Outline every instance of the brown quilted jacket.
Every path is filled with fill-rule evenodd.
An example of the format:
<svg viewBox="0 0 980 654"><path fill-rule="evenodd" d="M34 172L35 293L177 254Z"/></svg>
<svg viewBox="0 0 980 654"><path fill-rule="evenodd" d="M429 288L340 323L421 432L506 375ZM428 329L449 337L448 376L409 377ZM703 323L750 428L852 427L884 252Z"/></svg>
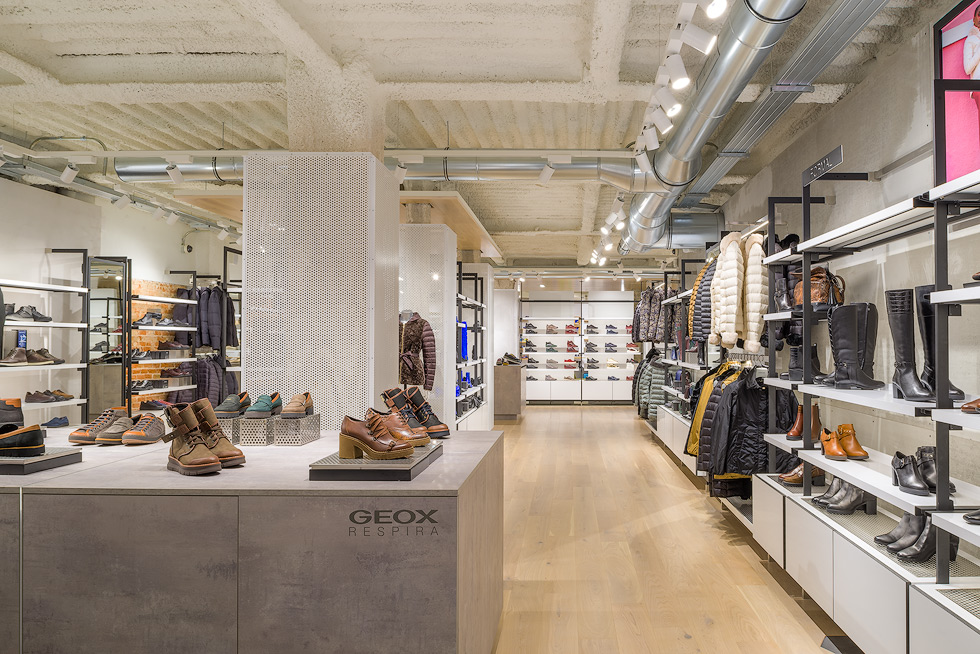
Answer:
<svg viewBox="0 0 980 654"><path fill-rule="evenodd" d="M416 312L408 322L399 324L399 340L400 344L399 367L400 384L417 385L424 385L425 390L432 390L435 378L436 360L436 347L434 334L429 323Z"/></svg>

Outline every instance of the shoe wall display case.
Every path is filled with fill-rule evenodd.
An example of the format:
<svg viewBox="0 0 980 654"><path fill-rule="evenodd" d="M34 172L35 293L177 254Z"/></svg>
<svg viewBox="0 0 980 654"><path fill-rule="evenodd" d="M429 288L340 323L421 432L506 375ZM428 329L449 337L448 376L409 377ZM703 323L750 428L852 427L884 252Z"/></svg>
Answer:
<svg viewBox="0 0 980 654"><path fill-rule="evenodd" d="M223 257L221 283L222 288L231 300L234 311L229 314L227 303L222 306L222 322L219 363L226 373L231 373L238 376L239 381L238 385L241 389L241 374L242 368L241 359L243 331L242 326L242 310L241 306L242 296L241 263L243 254L242 250L225 246L223 250ZM238 346L230 350L227 335L229 331L229 324L233 324L238 340ZM220 383L220 397L224 398L227 394L227 381L223 374ZM239 262L234 276L231 271L232 259Z"/></svg>
<svg viewBox="0 0 980 654"><path fill-rule="evenodd" d="M27 424L41 423L54 417L68 415L70 425L85 421L89 392L88 356L89 352L88 251L83 249L49 249L45 254L51 261L50 269L61 275L57 283L12 279L0 279L0 292L4 305L4 317L0 323L0 337L4 358L0 363L0 386L5 397L20 398ZM50 389L57 389L61 394L49 394ZM71 336L77 332L81 338L75 339ZM80 257L82 265L75 265Z"/></svg>
<svg viewBox="0 0 980 654"><path fill-rule="evenodd" d="M529 291L521 297L521 351L527 378L526 398L529 403L627 403L631 401L632 378L639 360L640 347L632 342L631 331L635 306L634 292L628 291Z"/></svg>
<svg viewBox="0 0 980 654"><path fill-rule="evenodd" d="M493 294L488 291L488 283L492 285L493 271L489 265L461 263L457 264L457 285L456 304L457 326L456 384L457 388L455 412L456 429L461 431L490 429L493 425L493 382L494 367L489 354L493 351L490 318L493 314Z"/></svg>

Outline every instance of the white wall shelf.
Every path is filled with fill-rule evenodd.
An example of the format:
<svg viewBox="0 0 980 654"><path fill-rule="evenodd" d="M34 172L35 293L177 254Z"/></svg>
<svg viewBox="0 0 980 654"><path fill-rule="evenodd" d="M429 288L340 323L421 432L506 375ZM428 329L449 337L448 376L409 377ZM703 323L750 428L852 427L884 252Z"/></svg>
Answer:
<svg viewBox="0 0 980 654"><path fill-rule="evenodd" d="M980 432L980 414L972 414L966 413L958 409L934 409L931 413L934 421L958 426L968 430Z"/></svg>
<svg viewBox="0 0 980 654"><path fill-rule="evenodd" d="M789 440L786 434L782 433L768 433L763 435L764 440L782 450L790 453L794 453L803 447L803 440Z"/></svg>
<svg viewBox="0 0 980 654"><path fill-rule="evenodd" d="M798 254L793 247L792 249L783 250L773 255L763 258L763 265L785 265L802 259L802 255Z"/></svg>
<svg viewBox="0 0 980 654"><path fill-rule="evenodd" d="M86 364L69 364L58 364L31 366L22 366L0 367L0 374L6 374L18 372L37 371L66 370L78 370L86 368Z"/></svg>
<svg viewBox="0 0 980 654"><path fill-rule="evenodd" d="M704 370L705 368L695 363L692 363L662 358L659 361L662 363L672 366L693 370Z"/></svg>
<svg viewBox="0 0 980 654"><path fill-rule="evenodd" d="M480 359L471 361L467 361L462 363L456 364L456 369L463 369L467 367L472 367L486 363L486 359Z"/></svg>
<svg viewBox="0 0 980 654"><path fill-rule="evenodd" d="M135 396L140 396L162 394L179 391L196 389L198 385L194 384L184 385L161 388L157 388L135 392L131 394Z"/></svg>
<svg viewBox="0 0 980 654"><path fill-rule="evenodd" d="M764 320L768 322L771 321L785 321L793 319L793 311L782 311L784 312L769 313L764 315Z"/></svg>
<svg viewBox="0 0 980 654"><path fill-rule="evenodd" d="M664 392L677 398L685 402L689 402L682 392L677 390L670 386L663 385L661 388Z"/></svg>
<svg viewBox="0 0 980 654"><path fill-rule="evenodd" d="M793 381L784 379L777 377L765 377L762 381L767 385L772 387L785 389L788 390L795 390L803 382L799 381Z"/></svg>
<svg viewBox="0 0 980 654"><path fill-rule="evenodd" d="M230 366L232 367L227 367L226 370L228 372L237 372L241 373L242 371L242 367L240 366Z"/></svg>
<svg viewBox="0 0 980 654"><path fill-rule="evenodd" d="M133 327L133 330L146 331L160 331L183 332L196 332L198 328L192 327L166 326L158 326L155 325L151 326L147 326Z"/></svg>
<svg viewBox="0 0 980 654"><path fill-rule="evenodd" d="M136 302L158 303L169 304L197 305L200 303L196 300L158 296L140 295L134 295L132 299Z"/></svg>
<svg viewBox="0 0 980 654"><path fill-rule="evenodd" d="M478 411L478 410L484 406L482 404L479 406L469 410L456 419L456 424L457 426L462 422Z"/></svg>
<svg viewBox="0 0 980 654"><path fill-rule="evenodd" d="M974 545L980 546L980 526L969 524L963 520L964 512L937 512L932 514L933 524L937 527L957 536L966 541Z"/></svg>
<svg viewBox="0 0 980 654"><path fill-rule="evenodd" d="M71 406L77 406L86 404L89 401L85 399L74 399L70 400L46 403L34 403L22 402L22 411L28 411Z"/></svg>
<svg viewBox="0 0 980 654"><path fill-rule="evenodd" d="M934 221L933 206L921 206L922 203L913 198L900 202L801 243L796 248L798 252L859 249L875 245L883 237L897 237L915 232Z"/></svg>
<svg viewBox="0 0 980 654"><path fill-rule="evenodd" d="M89 293L89 289L85 287L81 287L41 283L4 279L0 279L0 287L18 289L57 292L65 292L85 294Z"/></svg>
<svg viewBox="0 0 980 654"><path fill-rule="evenodd" d="M980 285L965 288L934 292L930 294L929 299L932 304L969 304L980 303Z"/></svg>
<svg viewBox="0 0 980 654"><path fill-rule="evenodd" d="M797 387L798 391L815 396L881 410L912 417L927 415L934 407L934 403L922 402L913 402L893 397L891 384L880 390L848 390L813 384L801 384Z"/></svg>
<svg viewBox="0 0 980 654"><path fill-rule="evenodd" d="M46 328L81 329L88 329L88 323L47 322L15 321L11 320L5 322L5 329Z"/></svg>
<svg viewBox="0 0 980 654"><path fill-rule="evenodd" d="M469 397L478 393L482 391L486 386L485 384L480 384L480 385L472 387L463 392L456 398L459 399Z"/></svg>
<svg viewBox="0 0 980 654"><path fill-rule="evenodd" d="M131 361L134 365L139 364L168 364L175 363L194 362L198 359L195 357L182 357L180 358L167 358L161 359L151 358L135 360Z"/></svg>

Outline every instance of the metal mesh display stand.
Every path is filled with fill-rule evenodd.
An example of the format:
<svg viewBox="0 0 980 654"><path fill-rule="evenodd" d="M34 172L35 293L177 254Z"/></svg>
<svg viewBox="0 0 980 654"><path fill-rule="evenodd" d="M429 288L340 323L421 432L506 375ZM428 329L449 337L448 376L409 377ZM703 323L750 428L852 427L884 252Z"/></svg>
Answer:
<svg viewBox="0 0 980 654"><path fill-rule="evenodd" d="M251 155L245 158L245 222L242 318L243 388L280 389L286 397L303 391L311 391L315 407L325 424L338 429L345 414L357 415L379 402L378 393L397 384L398 250L398 185L393 175L374 156L364 153L287 153ZM242 431L242 443L253 436Z"/></svg>
<svg viewBox="0 0 980 654"><path fill-rule="evenodd" d="M244 446L266 446L272 444L273 438L272 419L235 419L238 423L238 439L237 444Z"/></svg>
<svg viewBox="0 0 980 654"><path fill-rule="evenodd" d="M319 413L298 419L284 419L280 417L273 418L273 444L279 446L302 446L319 439L321 422Z"/></svg>
<svg viewBox="0 0 980 654"><path fill-rule="evenodd" d="M234 444L239 442L240 434L240 428L241 418L219 418L218 423L228 439Z"/></svg>

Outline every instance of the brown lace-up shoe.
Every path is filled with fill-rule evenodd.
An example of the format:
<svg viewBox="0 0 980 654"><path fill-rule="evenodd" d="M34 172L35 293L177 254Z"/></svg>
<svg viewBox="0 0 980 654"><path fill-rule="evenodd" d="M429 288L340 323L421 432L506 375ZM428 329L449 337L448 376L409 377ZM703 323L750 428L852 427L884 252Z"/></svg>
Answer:
<svg viewBox="0 0 980 654"><path fill-rule="evenodd" d="M163 441L171 443L167 465L168 469L184 475L200 475L221 471L221 463L217 456L213 455L206 444L193 410L188 404L182 403L165 408L165 415L175 431L163 437Z"/></svg>
<svg viewBox="0 0 980 654"><path fill-rule="evenodd" d="M90 423L72 432L68 438L69 442L83 445L96 443L96 439L100 433L109 427L117 420L121 418L127 417L127 411L125 407L116 407L105 410L100 416Z"/></svg>
<svg viewBox="0 0 980 654"><path fill-rule="evenodd" d="M245 464L245 457L241 450L233 446L229 439L225 436L215 414L213 407L208 399L202 399L190 404L199 423L199 428L211 453L218 458L223 468L239 466Z"/></svg>
<svg viewBox="0 0 980 654"><path fill-rule="evenodd" d="M123 445L141 445L154 443L160 440L166 432L166 428L163 422L160 418L148 413L133 417L134 426L123 433L121 441Z"/></svg>
<svg viewBox="0 0 980 654"><path fill-rule="evenodd" d="M427 445L431 440L424 427L414 428L410 427L407 423L397 411L383 413L372 409L368 409L365 415L365 421L371 422L374 416L380 418L390 434L397 439L407 442L415 446Z"/></svg>
<svg viewBox="0 0 980 654"><path fill-rule="evenodd" d="M371 423L344 416L339 437L339 456L346 459L361 458L365 455L371 459L380 459L384 460L406 458L414 452L414 446L407 442L393 437L384 425L379 416L375 414Z"/></svg>

